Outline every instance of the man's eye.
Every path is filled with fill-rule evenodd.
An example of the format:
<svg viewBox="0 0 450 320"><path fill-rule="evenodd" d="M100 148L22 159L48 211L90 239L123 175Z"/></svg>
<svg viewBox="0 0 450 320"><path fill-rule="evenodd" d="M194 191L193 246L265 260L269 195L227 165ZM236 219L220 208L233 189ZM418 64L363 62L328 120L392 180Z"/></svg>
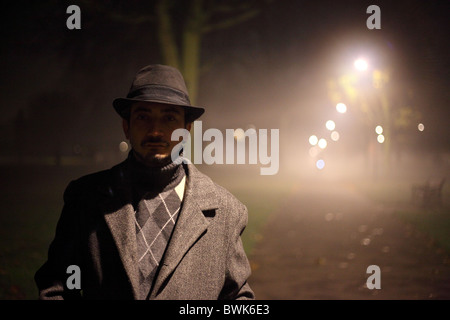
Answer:
<svg viewBox="0 0 450 320"><path fill-rule="evenodd" d="M137 120L143 120L147 119L147 116L144 114L138 114L136 117Z"/></svg>

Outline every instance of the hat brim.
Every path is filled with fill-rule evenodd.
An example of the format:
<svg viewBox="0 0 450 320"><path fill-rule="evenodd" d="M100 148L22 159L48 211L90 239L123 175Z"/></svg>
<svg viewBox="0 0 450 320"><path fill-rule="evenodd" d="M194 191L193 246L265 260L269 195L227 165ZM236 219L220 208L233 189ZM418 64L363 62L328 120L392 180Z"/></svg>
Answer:
<svg viewBox="0 0 450 320"><path fill-rule="evenodd" d="M130 109L132 104L138 102L156 103L159 104L175 106L181 107L185 109L185 116L186 122L192 122L200 117L205 111L205 109L201 107L186 105L177 104L165 101L155 100L147 100L128 98L116 98L113 102L113 106L116 112L123 118L128 119L130 115Z"/></svg>

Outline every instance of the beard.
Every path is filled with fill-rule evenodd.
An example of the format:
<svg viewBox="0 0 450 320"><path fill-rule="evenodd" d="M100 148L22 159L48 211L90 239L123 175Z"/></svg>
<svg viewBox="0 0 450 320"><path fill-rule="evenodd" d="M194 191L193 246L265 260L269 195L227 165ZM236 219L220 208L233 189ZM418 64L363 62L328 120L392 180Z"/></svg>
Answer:
<svg viewBox="0 0 450 320"><path fill-rule="evenodd" d="M169 154L158 154L148 153L145 155L140 154L134 150L134 154L137 160L144 164L145 165L151 167L162 167L171 163L172 162L171 155Z"/></svg>

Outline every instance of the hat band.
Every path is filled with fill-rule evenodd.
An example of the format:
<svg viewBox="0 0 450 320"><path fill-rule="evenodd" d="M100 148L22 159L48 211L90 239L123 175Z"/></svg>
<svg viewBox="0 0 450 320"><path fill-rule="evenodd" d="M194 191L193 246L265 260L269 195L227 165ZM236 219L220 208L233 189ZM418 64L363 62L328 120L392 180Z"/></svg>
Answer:
<svg viewBox="0 0 450 320"><path fill-rule="evenodd" d="M169 87L157 85L150 85L141 87L134 90L127 95L127 98L132 99L137 99L145 101L154 101L152 100L168 102L174 104L186 105L190 105L190 101L188 96L183 92Z"/></svg>

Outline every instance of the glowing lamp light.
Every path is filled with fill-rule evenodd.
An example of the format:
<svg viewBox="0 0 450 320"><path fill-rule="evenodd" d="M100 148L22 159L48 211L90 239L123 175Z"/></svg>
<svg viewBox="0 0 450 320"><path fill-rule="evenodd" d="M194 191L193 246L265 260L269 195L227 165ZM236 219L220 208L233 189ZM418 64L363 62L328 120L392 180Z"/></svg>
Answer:
<svg viewBox="0 0 450 320"><path fill-rule="evenodd" d="M331 120L329 120L325 123L327 124L325 125L327 129L331 131L335 129L335 122Z"/></svg>
<svg viewBox="0 0 450 320"><path fill-rule="evenodd" d="M367 61L361 58L359 58L354 62L354 66L357 70L362 71L364 71L368 69L368 65Z"/></svg>
<svg viewBox="0 0 450 320"><path fill-rule="evenodd" d="M379 134L377 138L377 140L381 145L385 140L385 139L384 135L380 134Z"/></svg>
<svg viewBox="0 0 450 320"><path fill-rule="evenodd" d="M316 135L311 135L309 138L309 143L314 146L315 145L318 143L318 139Z"/></svg>
<svg viewBox="0 0 450 320"><path fill-rule="evenodd" d="M376 125L375 132L380 135L383 133L383 129L382 126L378 125L377 127Z"/></svg>
<svg viewBox="0 0 450 320"><path fill-rule="evenodd" d="M423 123L419 123L418 126L418 130L422 132L423 130L424 132L424 127Z"/></svg>
<svg viewBox="0 0 450 320"><path fill-rule="evenodd" d="M346 113L347 109L347 106L343 103L338 103L336 106L336 110L340 113Z"/></svg>

